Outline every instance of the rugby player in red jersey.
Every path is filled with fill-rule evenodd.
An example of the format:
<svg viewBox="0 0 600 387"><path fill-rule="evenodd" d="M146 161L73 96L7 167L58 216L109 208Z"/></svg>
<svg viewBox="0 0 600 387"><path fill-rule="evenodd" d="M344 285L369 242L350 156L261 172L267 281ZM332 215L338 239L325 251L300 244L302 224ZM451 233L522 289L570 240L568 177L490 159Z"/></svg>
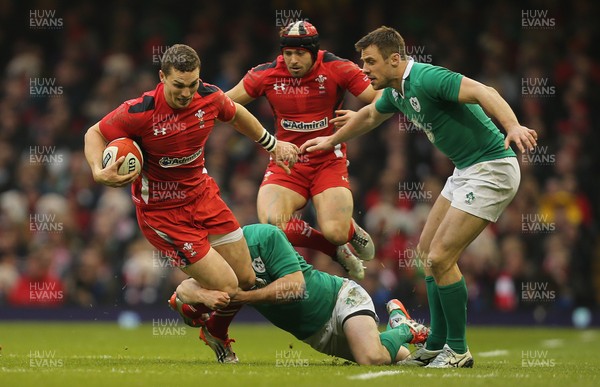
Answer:
<svg viewBox="0 0 600 387"><path fill-rule="evenodd" d="M144 93L141 97L127 101L89 128L85 136L85 155L96 182L113 187L118 187L132 183L132 198L136 206L138 223L145 237L163 254L206 289L211 290L203 293L207 307L217 309L215 327L208 327L208 333L215 337L202 338L228 350L223 361L234 362L238 360L230 349L227 328L239 308L228 303L237 292L239 287L249 289L255 284L255 275L250 263L250 256L240 225L219 195L219 189L204 167L205 143L217 120L229 123L239 132L262 145L286 174L296 161L298 148L292 144L277 140L265 130L255 117L242 106L235 103L218 88L200 80L200 60L196 52L189 46L178 44L169 48L163 56L159 73L160 81L155 89ZM134 172L123 176L116 174L125 157L106 168L102 168L102 153L108 141L127 136L137 142L143 150L144 164L140 175Z"/></svg>
<svg viewBox="0 0 600 387"><path fill-rule="evenodd" d="M340 110L345 92L349 91L364 103L371 103L378 94L372 87L368 79L356 64L319 49L319 36L315 27L307 21L296 21L281 31L280 42L282 54L272 62L253 67L238 84L226 93L234 101L244 105L261 96L265 96L271 105L276 123L276 138L299 145L312 138L334 133L334 125L331 121L336 113L344 116L349 112ZM361 260L371 260L375 254L372 238L352 220L353 200L349 182L345 143L333 150L301 156L292 173L287 175L277 168L274 160L269 164L258 194L257 209L260 222L274 224L281 228L294 246L307 247L321 251L340 262L353 278L361 280L364 276L363 264L350 249L350 244ZM294 217L294 213L304 207L310 198L315 206L320 231L315 230L307 222Z"/></svg>

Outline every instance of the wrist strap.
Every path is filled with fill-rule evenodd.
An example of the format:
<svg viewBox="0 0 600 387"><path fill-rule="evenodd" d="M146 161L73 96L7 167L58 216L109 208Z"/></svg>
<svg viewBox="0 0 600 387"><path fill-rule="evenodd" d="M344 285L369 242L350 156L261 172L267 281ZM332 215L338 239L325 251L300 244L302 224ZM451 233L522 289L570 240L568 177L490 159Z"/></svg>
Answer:
<svg viewBox="0 0 600 387"><path fill-rule="evenodd" d="M264 132L260 139L255 142L259 143L267 152L271 153L275 148L277 144L277 142L276 138L272 135L265 129L263 128Z"/></svg>

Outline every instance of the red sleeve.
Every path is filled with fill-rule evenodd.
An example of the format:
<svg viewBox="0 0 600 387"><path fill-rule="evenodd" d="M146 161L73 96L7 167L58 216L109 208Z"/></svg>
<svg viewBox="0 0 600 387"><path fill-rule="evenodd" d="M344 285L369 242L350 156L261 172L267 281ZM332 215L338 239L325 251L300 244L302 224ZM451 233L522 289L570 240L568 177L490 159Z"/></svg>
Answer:
<svg viewBox="0 0 600 387"><path fill-rule="evenodd" d="M140 123L144 116L142 113L129 113L129 108L133 102L138 100L131 100L125 102L101 119L99 126L101 132L105 139L109 142L117 138L124 137L134 137L139 136Z"/></svg>
<svg viewBox="0 0 600 387"><path fill-rule="evenodd" d="M257 71L257 67L262 67L258 66L247 72L243 79L243 84L246 91L249 96L255 99L263 95L264 93L264 84L263 80L266 73L265 70Z"/></svg>
<svg viewBox="0 0 600 387"><path fill-rule="evenodd" d="M220 90L219 90L217 95L215 99L215 103L218 109L217 119L224 122L229 122L234 118L236 111L236 107L233 101L226 95Z"/></svg>
<svg viewBox="0 0 600 387"><path fill-rule="evenodd" d="M342 62L336 62L331 72L337 75L341 86L351 92L356 97L366 90L370 83L369 79L367 77L353 61L344 61Z"/></svg>

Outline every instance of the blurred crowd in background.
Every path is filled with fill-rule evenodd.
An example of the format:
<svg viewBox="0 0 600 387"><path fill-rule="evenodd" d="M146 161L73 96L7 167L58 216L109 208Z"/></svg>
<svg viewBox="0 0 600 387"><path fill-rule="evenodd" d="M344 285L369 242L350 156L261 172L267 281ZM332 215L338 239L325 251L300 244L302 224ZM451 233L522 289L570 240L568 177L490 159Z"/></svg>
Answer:
<svg viewBox="0 0 600 387"><path fill-rule="evenodd" d="M495 87L513 108L522 124L538 131L538 150L518 155L522 173L520 191L497 223L489 226L465 252L459 263L470 289L470 312L509 311L537 307L570 309L578 305L596 308L600 303L600 240L597 236L600 216L599 120L592 110L600 105L600 84L599 5L591 0L559 1L515 1L493 0L484 6L468 1L399 2L395 1L234 1L173 3L165 1L60 1L0 2L0 225L0 308L15 307L78 305L82 307L163 305L184 275L154 250L139 232L128 188L108 188L95 183L83 154L83 135L88 128L124 101L136 97L157 85L160 54L173 43L185 43L196 49L202 61L201 78L227 91L253 66L273 60L279 52L278 30L292 20L307 19L319 29L322 48L361 64L353 44L366 33L384 24L396 28L406 40L407 50L417 61L443 66ZM374 237L378 258L370 263L363 284L378 304L396 296L413 309L427 303L422 270L414 252L426 215L454 166L411 124L398 115L368 134L348 143L349 168L355 203L355 218ZM241 224L257 223L255 197L269 157L261 148L226 125L218 124L209 138L206 153L207 167ZM300 252L318 268L343 276L340 266L327 257L308 249ZM270 105L262 98L247 106L270 131L274 128ZM299 216L315 225L314 210L309 206ZM343 106L357 110L361 104L350 95ZM531 298L530 289L545 291Z"/></svg>

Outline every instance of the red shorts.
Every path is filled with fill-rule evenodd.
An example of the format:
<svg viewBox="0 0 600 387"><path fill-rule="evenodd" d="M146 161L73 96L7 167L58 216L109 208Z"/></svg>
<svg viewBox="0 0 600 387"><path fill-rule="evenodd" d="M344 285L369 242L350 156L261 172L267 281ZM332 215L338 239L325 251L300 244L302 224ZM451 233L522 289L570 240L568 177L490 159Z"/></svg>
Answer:
<svg viewBox="0 0 600 387"><path fill-rule="evenodd" d="M269 164L265 173L261 186L269 184L274 184L288 188L300 194L307 200L329 188L341 187L350 188L347 165L347 160L344 156L339 158L330 159L318 164L303 163L299 162L294 165L289 175L272 161Z"/></svg>
<svg viewBox="0 0 600 387"><path fill-rule="evenodd" d="M210 246L208 235L228 234L237 230L240 226L232 212L220 197L218 187L212 178L207 177L204 183L205 187L199 196L190 202L180 207L165 209L141 209L137 207L136 211L139 226L145 236L152 245L159 250L160 257L171 259L173 264L180 267L195 263L201 259L208 253Z"/></svg>

